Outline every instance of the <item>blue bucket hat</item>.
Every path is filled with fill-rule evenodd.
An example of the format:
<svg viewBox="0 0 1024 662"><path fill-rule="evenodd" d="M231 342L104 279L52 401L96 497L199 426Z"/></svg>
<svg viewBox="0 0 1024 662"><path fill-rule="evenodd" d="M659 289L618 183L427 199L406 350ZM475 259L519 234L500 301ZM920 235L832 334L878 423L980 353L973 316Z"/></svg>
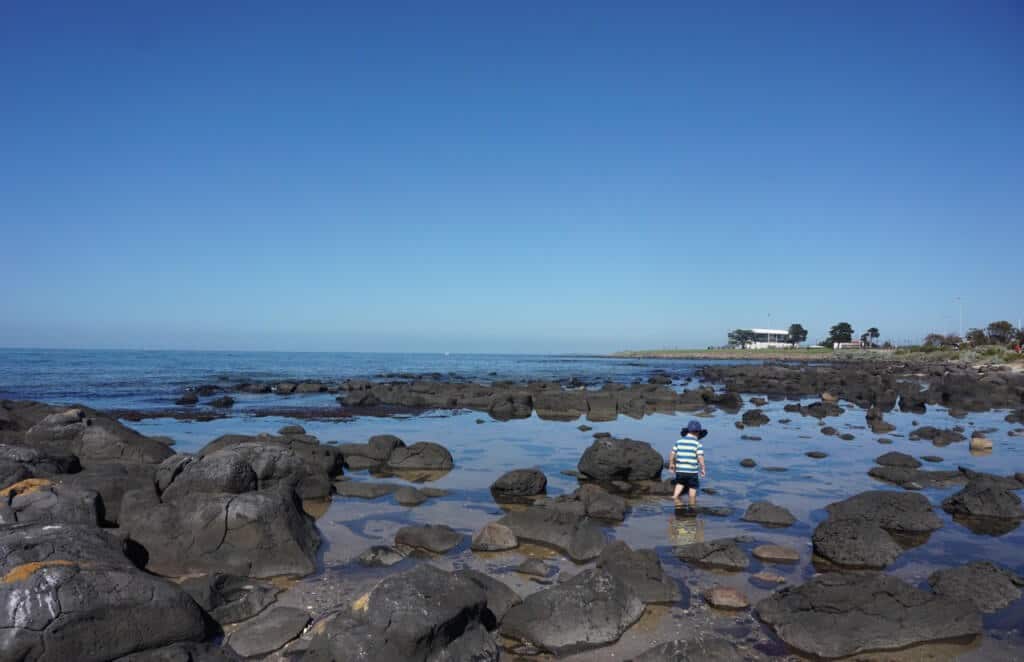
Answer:
<svg viewBox="0 0 1024 662"><path fill-rule="evenodd" d="M684 436L688 434L694 434L700 439L704 438L708 434L708 430L703 429L699 421L695 420L690 420L687 425L680 431Z"/></svg>

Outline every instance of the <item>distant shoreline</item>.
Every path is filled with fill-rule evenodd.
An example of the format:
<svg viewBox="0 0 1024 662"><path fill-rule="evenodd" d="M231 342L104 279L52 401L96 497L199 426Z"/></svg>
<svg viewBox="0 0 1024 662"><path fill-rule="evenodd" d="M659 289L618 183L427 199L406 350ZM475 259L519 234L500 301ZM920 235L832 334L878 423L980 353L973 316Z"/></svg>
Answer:
<svg viewBox="0 0 1024 662"><path fill-rule="evenodd" d="M806 362L823 362L854 360L891 359L895 356L894 350L835 350L818 347L811 348L777 349L684 349L626 350L607 355L607 358L660 359L717 360L764 360Z"/></svg>

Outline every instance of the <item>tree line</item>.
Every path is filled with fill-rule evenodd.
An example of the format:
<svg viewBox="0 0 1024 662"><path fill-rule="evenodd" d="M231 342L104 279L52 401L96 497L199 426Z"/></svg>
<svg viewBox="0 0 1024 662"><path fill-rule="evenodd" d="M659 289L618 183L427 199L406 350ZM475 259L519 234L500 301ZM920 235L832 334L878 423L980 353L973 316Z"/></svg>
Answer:
<svg viewBox="0 0 1024 662"><path fill-rule="evenodd" d="M839 322L831 327L827 338L821 340L818 344L823 347L832 348L835 343L848 343L853 342L855 332L852 326L847 322ZM755 342L757 336L751 329L736 329L729 332L728 337L728 343L730 347L746 348ZM789 326L785 341L794 347L806 341L808 334L807 330L799 323L794 323ZM861 345L865 347L877 347L876 342L881 333L877 327L871 327L860 335Z"/></svg>
<svg viewBox="0 0 1024 662"><path fill-rule="evenodd" d="M970 328L963 338L954 333L945 334L931 333L926 336L921 344L926 347L935 348L948 347L957 348L965 344L976 347L981 346L996 346L1013 347L1024 344L1024 328L1017 328L1011 322L1003 320L993 322L982 328Z"/></svg>

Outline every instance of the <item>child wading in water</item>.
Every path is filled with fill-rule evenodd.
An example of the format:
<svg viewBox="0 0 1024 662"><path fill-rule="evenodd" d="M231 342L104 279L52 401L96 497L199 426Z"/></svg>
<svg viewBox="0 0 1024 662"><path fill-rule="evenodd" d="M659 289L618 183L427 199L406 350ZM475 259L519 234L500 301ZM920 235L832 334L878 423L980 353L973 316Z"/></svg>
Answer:
<svg viewBox="0 0 1024 662"><path fill-rule="evenodd" d="M670 454L669 463L669 471L675 472L675 485L673 497L677 506L683 505L680 496L685 487L688 491L689 504L692 509L696 504L697 491L700 483L699 477L706 477L706 471L703 447L699 440L706 436L708 431L703 429L699 421L691 420L686 427L681 430L682 437L676 441Z"/></svg>

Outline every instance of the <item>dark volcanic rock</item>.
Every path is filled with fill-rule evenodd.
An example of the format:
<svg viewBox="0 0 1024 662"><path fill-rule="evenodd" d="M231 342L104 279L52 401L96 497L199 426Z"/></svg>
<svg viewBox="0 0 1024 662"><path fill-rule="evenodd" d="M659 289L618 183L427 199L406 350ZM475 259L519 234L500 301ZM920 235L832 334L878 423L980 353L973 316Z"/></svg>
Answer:
<svg viewBox="0 0 1024 662"><path fill-rule="evenodd" d="M825 658L835 658L873 651L894 650L921 643L977 635L982 632L981 616L969 604L921 591L894 577L878 573L825 573L800 586L784 588L755 605L758 617L771 626L782 640L799 651Z"/></svg>
<svg viewBox="0 0 1024 662"><path fill-rule="evenodd" d="M607 546L598 558L597 567L605 570L618 578L633 589L645 604L658 603L675 604L680 602L682 595L676 582L665 574L655 550L632 550L624 541L615 541Z"/></svg>
<svg viewBox="0 0 1024 662"><path fill-rule="evenodd" d="M75 407L64 410L49 408L54 411L28 429L24 435L24 444L49 453L61 455L72 454L83 460L103 462L158 463L174 453L165 444L142 435L126 427L115 420L85 407Z"/></svg>
<svg viewBox="0 0 1024 662"><path fill-rule="evenodd" d="M403 486L394 491L394 495L395 501L400 505L411 507L418 506L427 500L428 496L418 489L408 486Z"/></svg>
<svg viewBox="0 0 1024 662"><path fill-rule="evenodd" d="M279 649L292 640L298 637L311 619L304 610L290 607L275 607L267 610L243 624L227 637L227 645L244 657L253 657L267 654Z"/></svg>
<svg viewBox="0 0 1024 662"><path fill-rule="evenodd" d="M874 522L890 532L904 534L919 534L928 533L942 527L941 520L934 512L927 498L920 494L912 493L876 490L861 493L839 502L835 502L826 506L830 519L854 519Z"/></svg>
<svg viewBox="0 0 1024 662"><path fill-rule="evenodd" d="M122 500L125 494L132 490L141 489L152 490L159 466L130 463L91 463L79 473L59 476L59 480L64 485L98 493L99 497L98 505L100 518L103 523L120 524Z"/></svg>
<svg viewBox="0 0 1024 662"><path fill-rule="evenodd" d="M375 545L358 556L357 561L364 566L373 567L390 567L406 559L405 554L396 548L384 545Z"/></svg>
<svg viewBox="0 0 1024 662"><path fill-rule="evenodd" d="M828 457L827 453L819 451L810 451L805 453L806 456L815 459L822 459Z"/></svg>
<svg viewBox="0 0 1024 662"><path fill-rule="evenodd" d="M663 457L646 442L629 439L601 438L596 440L583 454L578 464L578 470L592 479L605 481L620 480L630 481L643 480L656 480L660 478L664 461Z"/></svg>
<svg viewBox="0 0 1024 662"><path fill-rule="evenodd" d="M887 531L873 521L847 520L827 520L816 527L812 539L815 553L834 564L851 568L862 568L881 569L893 561L903 552L903 548L897 543Z"/></svg>
<svg viewBox="0 0 1024 662"><path fill-rule="evenodd" d="M281 575L306 575L314 570L319 536L312 519L304 513L295 494L274 490L233 494L189 494L162 504L152 488L127 492L122 503L121 528L144 548L148 556L146 568L154 573L173 576L209 572L221 572L254 577L269 577Z"/></svg>
<svg viewBox="0 0 1024 662"><path fill-rule="evenodd" d="M175 463L175 467L182 466L181 471L176 473L171 481L163 490L162 497L163 501L194 493L218 493L239 494L257 489L258 483L256 473L244 456L232 450L227 449L196 458L185 464ZM174 462L178 458L172 457L170 461Z"/></svg>
<svg viewBox="0 0 1024 662"><path fill-rule="evenodd" d="M241 662L242 658L229 649L209 643L183 642L140 652L117 658L116 662Z"/></svg>
<svg viewBox="0 0 1024 662"><path fill-rule="evenodd" d="M0 490L0 524L26 523L31 522L99 525L99 497L95 492L56 484L47 479L28 479Z"/></svg>
<svg viewBox="0 0 1024 662"><path fill-rule="evenodd" d="M44 478L57 474L74 473L81 469L78 458L72 455L55 454L24 446L0 444L0 489L29 478Z"/></svg>
<svg viewBox="0 0 1024 662"><path fill-rule="evenodd" d="M491 494L496 502L515 502L546 493L547 479L543 472L537 469L517 469L505 473L496 480L490 487Z"/></svg>
<svg viewBox="0 0 1024 662"><path fill-rule="evenodd" d="M718 662L742 662L746 659L731 641L718 635L704 635L690 639L676 640L658 645L633 658L631 662L681 662L711 660Z"/></svg>
<svg viewBox="0 0 1024 662"><path fill-rule="evenodd" d="M719 539L706 542L698 542L674 548L674 553L682 560L697 566L737 571L746 569L749 564L749 559L734 539Z"/></svg>
<svg viewBox="0 0 1024 662"><path fill-rule="evenodd" d="M766 501L758 501L750 504L742 518L745 521L757 523L772 527L788 527L796 522L796 518L789 510L785 508Z"/></svg>
<svg viewBox="0 0 1024 662"><path fill-rule="evenodd" d="M335 488L336 492L339 496L369 499L374 499L389 495L395 492L402 486L396 483L361 481L347 480L335 484Z"/></svg>
<svg viewBox="0 0 1024 662"><path fill-rule="evenodd" d="M396 533L395 544L429 551L438 554L442 554L458 546L465 536L444 525L427 525L416 525L403 527Z"/></svg>
<svg viewBox="0 0 1024 662"><path fill-rule="evenodd" d="M875 466L868 471L869 475L880 480L898 485L907 489L919 489L948 487L954 485L966 483L967 479L960 471L930 471L905 467L883 466Z"/></svg>
<svg viewBox="0 0 1024 662"><path fill-rule="evenodd" d="M0 616L0 659L62 662L68 660L87 662L113 659L128 654L181 641L199 641L205 634L202 612L179 586L137 570L122 552L122 542L92 525L32 525L11 526L0 531L0 605L5 605Z"/></svg>
<svg viewBox="0 0 1024 662"><path fill-rule="evenodd" d="M509 609L523 601L519 595L505 583L483 573L470 569L462 569L455 571L454 575L468 579L485 591L488 611L493 615L493 624L487 619L485 611L484 623L488 629L492 629L502 622Z"/></svg>
<svg viewBox="0 0 1024 662"><path fill-rule="evenodd" d="M935 572L928 579L934 593L969 602L982 612L991 613L1003 608L1021 597L1021 588L1024 584L1024 578L1006 569L987 561L971 562L955 568Z"/></svg>
<svg viewBox="0 0 1024 662"><path fill-rule="evenodd" d="M754 427L764 425L770 422L770 418L759 409L754 409L744 412L741 418L744 425Z"/></svg>
<svg viewBox="0 0 1024 662"><path fill-rule="evenodd" d="M1024 509L1021 505L1021 499L1013 492L996 483L982 480L970 481L961 491L945 499L942 504L943 509L955 517L983 520L987 519L1017 521L1024 519Z"/></svg>
<svg viewBox="0 0 1024 662"><path fill-rule="evenodd" d="M494 617L487 608L488 592L465 573L449 573L427 564L421 564L408 571L387 577L357 603L351 612L341 611L323 620L315 626L308 659L371 662L378 660L399 660L413 662L471 660L478 662L497 662L500 651L485 625Z"/></svg>
<svg viewBox="0 0 1024 662"><path fill-rule="evenodd" d="M518 539L512 530L508 527L502 524L496 522L492 522L485 525L473 538L471 545L471 549L475 551L502 551L514 548L518 546Z"/></svg>
<svg viewBox="0 0 1024 662"><path fill-rule="evenodd" d="M453 466L453 459L449 451L441 445L431 442L417 442L409 446L395 448L387 460L387 467L396 470L450 470Z"/></svg>
<svg viewBox="0 0 1024 662"><path fill-rule="evenodd" d="M875 462L880 465L885 466L916 468L921 467L921 462L907 454L895 451L884 454L876 458Z"/></svg>
<svg viewBox="0 0 1024 662"><path fill-rule="evenodd" d="M261 435L254 436L236 435L224 435L204 447L198 454L200 458L228 451L235 453L252 467L257 479L257 489L262 491L282 487L293 489L304 499L323 498L330 495L332 478L342 473L343 458L335 447L319 443L316 438L306 435L281 436Z"/></svg>
<svg viewBox="0 0 1024 662"><path fill-rule="evenodd" d="M572 560L578 563L586 562L599 556L607 543L600 525L588 517L561 509L538 506L533 506L525 510L512 512L497 521L511 529L519 541L528 541L552 546L564 552Z"/></svg>
<svg viewBox="0 0 1024 662"><path fill-rule="evenodd" d="M235 402L233 398L225 395L214 399L209 402L210 406L217 408L229 408L233 406Z"/></svg>
<svg viewBox="0 0 1024 662"><path fill-rule="evenodd" d="M946 446L952 443L966 440L964 435L955 430L951 430L940 429L930 426L923 426L915 429L909 435L909 439L914 440L927 440L932 442L936 446Z"/></svg>
<svg viewBox="0 0 1024 662"><path fill-rule="evenodd" d="M580 573L570 580L551 588L531 594L506 614L501 631L503 636L514 638L558 655L611 643L617 640L627 628L639 619L644 610L644 604L630 586L606 571L599 569L591 569Z"/></svg>
<svg viewBox="0 0 1024 662"><path fill-rule="evenodd" d="M753 468L757 466L756 461L751 458L744 458L739 462L740 466L747 468Z"/></svg>
<svg viewBox="0 0 1024 662"><path fill-rule="evenodd" d="M257 580L245 577L215 573L183 580L181 586L217 623L224 625L239 622L253 617L275 601L280 590L270 582Z"/></svg>

